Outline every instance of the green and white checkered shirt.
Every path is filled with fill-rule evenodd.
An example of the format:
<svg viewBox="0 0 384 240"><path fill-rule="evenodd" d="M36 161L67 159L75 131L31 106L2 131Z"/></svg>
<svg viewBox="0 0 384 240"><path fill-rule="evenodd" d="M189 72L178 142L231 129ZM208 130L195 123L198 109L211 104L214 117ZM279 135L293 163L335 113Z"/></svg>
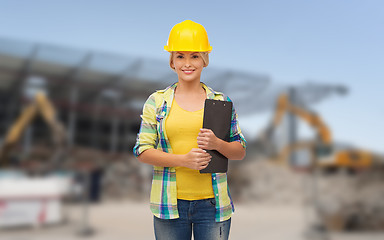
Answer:
<svg viewBox="0 0 384 240"><path fill-rule="evenodd" d="M178 83L175 83L165 89L157 91L149 96L143 107L143 112L141 116L142 120L140 130L137 136L136 144L133 150L135 156L138 157L144 151L151 148L158 149L168 153L172 153L172 149L165 130L165 121L170 111L174 97L175 89ZM150 202L150 208L152 212L156 217L164 219L174 219L179 217L177 206L176 172L174 167L164 167L154 166ZM220 222L229 219L234 211L234 207L230 194L227 182L227 173L212 173L212 185L216 201L216 222ZM244 148L246 148L246 141L242 133L237 120L237 115L233 107L230 135L230 142L237 141L241 143ZM232 101L222 93L214 91L203 83L200 83L206 92L208 99L223 100Z"/></svg>

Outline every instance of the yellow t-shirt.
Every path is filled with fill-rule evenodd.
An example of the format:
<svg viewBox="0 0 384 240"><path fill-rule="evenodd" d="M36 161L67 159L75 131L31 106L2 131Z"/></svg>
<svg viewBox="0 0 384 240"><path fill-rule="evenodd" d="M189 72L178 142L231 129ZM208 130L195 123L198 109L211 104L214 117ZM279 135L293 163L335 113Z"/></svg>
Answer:
<svg viewBox="0 0 384 240"><path fill-rule="evenodd" d="M185 110L178 105L175 98L172 103L171 109L165 124L166 132L174 154L186 154L193 148L198 148L197 141L198 134L203 124L203 116L204 108L197 111L189 111ZM199 171L184 167L176 167L176 174L177 196L178 199L189 200L196 200L209 198L213 198L214 196L212 185L211 174L200 174Z"/></svg>

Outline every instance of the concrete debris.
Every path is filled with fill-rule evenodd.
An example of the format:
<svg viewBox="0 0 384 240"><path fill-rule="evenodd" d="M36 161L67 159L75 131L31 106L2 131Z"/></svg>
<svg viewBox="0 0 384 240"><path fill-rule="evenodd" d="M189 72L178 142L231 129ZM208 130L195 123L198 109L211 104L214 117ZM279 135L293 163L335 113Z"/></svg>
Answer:
<svg viewBox="0 0 384 240"><path fill-rule="evenodd" d="M302 205L314 209L328 228L334 230L384 230L384 168L378 167L352 173L346 170L340 170L330 173L321 172L317 176L317 194L318 208L315 207L313 175L308 172L295 171L285 165L278 164L264 159L246 159L246 161L230 161L229 172L229 186L235 203L244 202L257 202L265 204L286 205ZM110 155L97 150L77 147L71 151L63 165L66 169L76 169L76 171L86 171L90 174L102 170L100 188L102 199L125 200L125 199L148 200L150 191L152 176L152 166L141 163L130 154ZM49 155L46 148L41 147L34 149L28 161L21 161L19 167L27 172L40 172L44 165L44 161Z"/></svg>
<svg viewBox="0 0 384 240"><path fill-rule="evenodd" d="M139 200L149 197L149 192L151 184L152 172L152 166L140 163L136 158L126 156L115 160L109 164L109 165L105 170L105 174L103 180L103 194L104 198L113 199L127 199L127 198Z"/></svg>
<svg viewBox="0 0 384 240"><path fill-rule="evenodd" d="M302 203L303 197L303 175L295 173L285 166L261 160L252 161L248 160L241 163L230 162L229 173L228 171L230 189L233 197L236 201L247 202L255 202L253 201L275 204L298 204Z"/></svg>
<svg viewBox="0 0 384 240"><path fill-rule="evenodd" d="M330 175L323 175L318 179L319 193L319 211L323 215L328 228L335 230L346 230L350 231L361 230L384 230L384 189L383 185L384 181L384 169L379 168L369 169L357 172L350 172L341 170Z"/></svg>
<svg viewBox="0 0 384 240"><path fill-rule="evenodd" d="M241 164L232 164L229 171L230 187L235 201L246 202L256 201L262 203L293 205L301 204L312 209L320 217L327 228L333 230L339 231L370 230L384 230L384 168L374 168L352 172L351 170L342 169L329 173L320 170L316 175L315 181L318 183L314 185L314 175L308 172L297 172L285 166L276 164L269 161L255 160L257 161L248 161ZM317 195L318 209L316 206L314 196ZM316 187L317 186L317 194L314 194Z"/></svg>

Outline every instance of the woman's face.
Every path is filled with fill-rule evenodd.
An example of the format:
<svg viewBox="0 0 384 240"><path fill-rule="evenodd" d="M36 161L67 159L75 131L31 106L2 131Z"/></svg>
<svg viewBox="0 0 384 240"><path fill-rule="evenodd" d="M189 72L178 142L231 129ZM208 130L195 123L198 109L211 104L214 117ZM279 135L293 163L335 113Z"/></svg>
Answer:
<svg viewBox="0 0 384 240"><path fill-rule="evenodd" d="M173 67L178 75L179 80L184 81L189 81L187 82L193 81L195 80L200 82L200 78L202 70L204 66L204 62L199 52L192 52L184 51L182 52L176 52L173 56L173 60L171 64L171 67Z"/></svg>

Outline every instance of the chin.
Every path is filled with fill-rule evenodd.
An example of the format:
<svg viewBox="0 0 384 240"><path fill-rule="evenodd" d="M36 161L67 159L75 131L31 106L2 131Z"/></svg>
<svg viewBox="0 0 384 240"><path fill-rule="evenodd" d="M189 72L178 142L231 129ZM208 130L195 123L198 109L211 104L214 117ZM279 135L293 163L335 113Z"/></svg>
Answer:
<svg viewBox="0 0 384 240"><path fill-rule="evenodd" d="M200 82L200 78L187 78L189 77L185 78L183 77L179 79L185 82L193 82L197 81Z"/></svg>

